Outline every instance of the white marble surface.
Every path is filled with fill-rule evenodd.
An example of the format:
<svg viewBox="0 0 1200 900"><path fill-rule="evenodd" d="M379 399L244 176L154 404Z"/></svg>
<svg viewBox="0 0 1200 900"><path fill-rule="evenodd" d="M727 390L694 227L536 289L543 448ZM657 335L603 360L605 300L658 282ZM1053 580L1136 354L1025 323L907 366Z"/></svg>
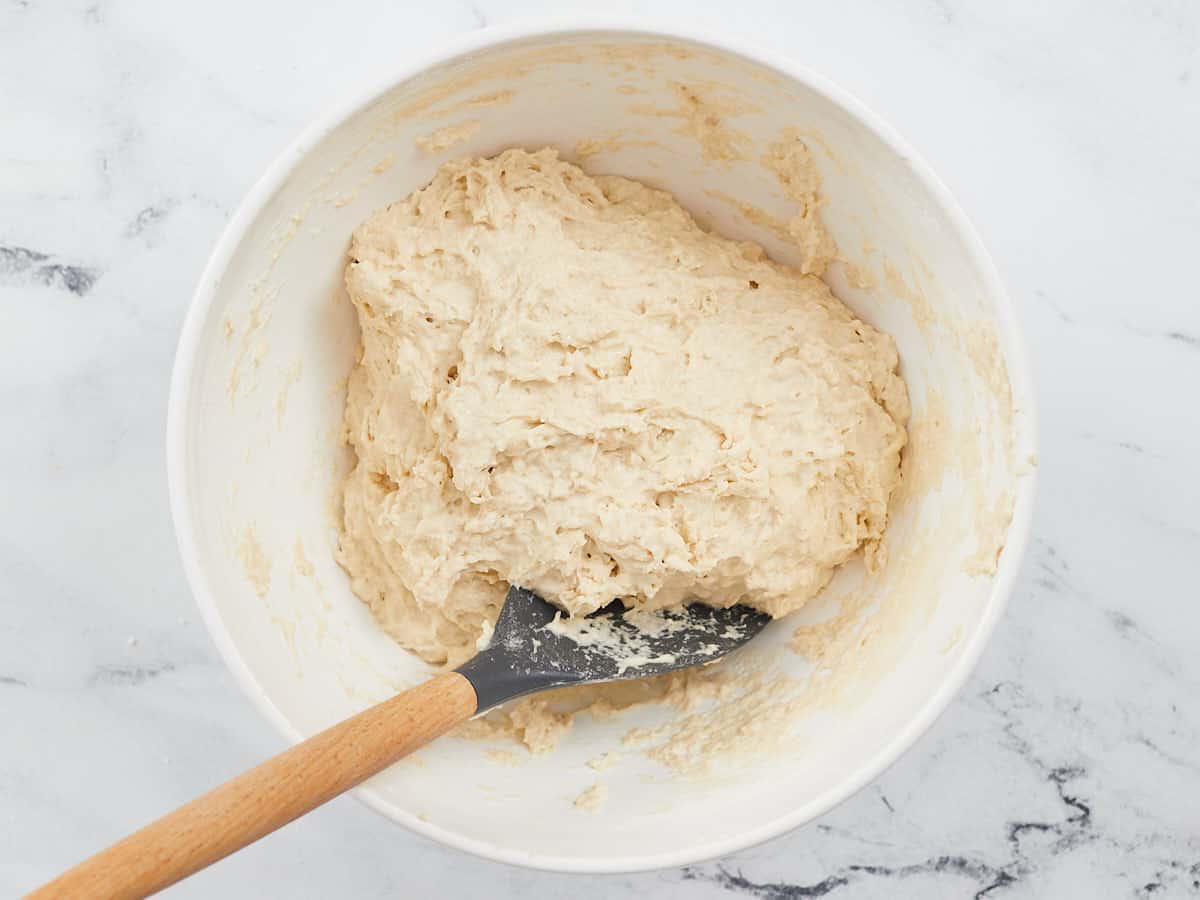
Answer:
<svg viewBox="0 0 1200 900"><path fill-rule="evenodd" d="M975 676L936 727L879 781L816 823L732 858L680 870L624 877L572 877L523 871L463 856L411 835L346 798L175 889L176 897L611 896L635 890L679 898L1200 896L1200 606L1194 567L1200 555L1200 400L1200 275L1200 5L1186 0L984 3L949 0L799 4L693 1L603 5L736 30L789 53L856 92L906 134L953 188L991 247L1023 316L1037 371L1042 419L1041 490L1033 543L1009 611ZM215 238L254 177L315 112L407 53L484 24L571 10L568 2L444 2L419 11L371 0L333 4L212 0L205 3L0 1L0 664L0 895L10 896L281 746L226 673L197 617L177 559L166 500L163 436L169 366L189 294Z"/></svg>

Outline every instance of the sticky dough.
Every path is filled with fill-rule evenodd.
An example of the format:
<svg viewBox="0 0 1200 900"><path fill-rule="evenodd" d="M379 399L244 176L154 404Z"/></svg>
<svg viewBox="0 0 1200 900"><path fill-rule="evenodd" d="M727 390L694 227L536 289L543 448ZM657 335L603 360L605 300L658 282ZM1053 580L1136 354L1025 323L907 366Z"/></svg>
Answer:
<svg viewBox="0 0 1200 900"><path fill-rule="evenodd" d="M855 317L819 279L768 260L761 248L704 232L670 195L625 178L589 175L546 150L447 163L428 186L369 218L354 233L345 281L362 329L362 355L349 380L345 433L359 460L345 485L340 557L356 591L391 635L432 663L461 663L490 629L510 582L530 587L572 614L589 612L620 596L629 605L658 607L697 598L719 606L743 601L779 617L800 607L823 587L836 567L864 548L870 557L886 525L909 409L893 340Z"/></svg>

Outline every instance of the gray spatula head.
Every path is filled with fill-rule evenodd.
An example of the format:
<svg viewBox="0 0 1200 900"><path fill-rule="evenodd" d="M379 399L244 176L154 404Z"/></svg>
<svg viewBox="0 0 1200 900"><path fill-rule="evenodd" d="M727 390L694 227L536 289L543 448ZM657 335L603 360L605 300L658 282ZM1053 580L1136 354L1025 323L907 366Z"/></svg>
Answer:
<svg viewBox="0 0 1200 900"><path fill-rule="evenodd" d="M568 618L536 594L517 586L510 589L488 647L457 670L471 681L478 698L478 713L512 698L554 687L641 677L710 662L739 647L758 634L770 620L766 614L741 605L719 610L699 603L682 608L651 612L625 611L619 600L588 617Z"/></svg>

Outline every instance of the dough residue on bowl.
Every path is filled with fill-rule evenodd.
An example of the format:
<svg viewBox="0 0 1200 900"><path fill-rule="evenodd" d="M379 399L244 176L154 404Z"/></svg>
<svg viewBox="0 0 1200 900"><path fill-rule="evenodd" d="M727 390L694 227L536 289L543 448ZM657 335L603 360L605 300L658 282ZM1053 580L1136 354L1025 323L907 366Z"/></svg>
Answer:
<svg viewBox="0 0 1200 900"><path fill-rule="evenodd" d="M596 783L587 788L576 797L573 804L576 808L586 812L597 812L603 807L607 800L608 794L608 787L601 783Z"/></svg>
<svg viewBox="0 0 1200 900"><path fill-rule="evenodd" d="M446 163L428 186L371 217L355 231L345 280L362 328L363 351L349 383L345 433L359 460L346 482L339 558L358 593L393 637L431 662L457 664L468 658L497 614L509 583L531 588L573 615L589 613L620 597L630 606L657 608L696 598L715 605L746 603L778 617L796 609L822 589L837 566L881 539L898 475L909 404L893 340L855 317L818 278L775 263L757 246L705 233L668 194L618 176L590 176L550 151L509 150L494 158Z"/></svg>
<svg viewBox="0 0 1200 900"><path fill-rule="evenodd" d="M243 568L244 575L260 598L266 597L270 588L272 563L270 559L264 551L258 537L257 532L253 525L248 525L242 531L237 548L237 554Z"/></svg>
<svg viewBox="0 0 1200 900"><path fill-rule="evenodd" d="M458 144L468 140L481 128L481 123L477 120L468 120L463 122L443 127L425 135L418 137L415 142L420 149L426 153L433 154L443 152Z"/></svg>

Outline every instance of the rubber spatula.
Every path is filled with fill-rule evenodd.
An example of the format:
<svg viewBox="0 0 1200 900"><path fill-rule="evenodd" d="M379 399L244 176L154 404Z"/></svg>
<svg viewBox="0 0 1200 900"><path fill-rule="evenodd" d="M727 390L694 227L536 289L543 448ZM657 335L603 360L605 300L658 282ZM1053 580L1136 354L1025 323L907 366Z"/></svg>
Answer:
<svg viewBox="0 0 1200 900"><path fill-rule="evenodd" d="M618 602L585 619L562 619L558 610L530 591L514 587L508 593L488 647L456 671L443 673L312 737L170 813L83 862L31 894L29 898L135 898L150 895L244 847L355 786L468 719L516 697L561 686L636 678L711 662L749 641L762 630L770 618L745 606L717 609L697 604L674 610L625 613Z"/></svg>

